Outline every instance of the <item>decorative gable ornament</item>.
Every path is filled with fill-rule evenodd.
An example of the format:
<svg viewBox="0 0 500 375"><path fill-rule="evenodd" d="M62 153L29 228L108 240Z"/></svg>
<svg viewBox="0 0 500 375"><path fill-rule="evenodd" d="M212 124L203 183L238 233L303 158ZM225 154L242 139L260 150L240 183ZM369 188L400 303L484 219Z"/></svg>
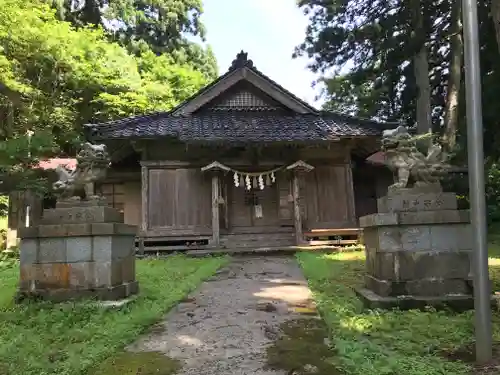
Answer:
<svg viewBox="0 0 500 375"><path fill-rule="evenodd" d="M254 66L253 61L249 59L248 58L248 53L247 53L242 50L238 53L236 57L232 62L231 66L229 70L234 70L245 67L253 68Z"/></svg>

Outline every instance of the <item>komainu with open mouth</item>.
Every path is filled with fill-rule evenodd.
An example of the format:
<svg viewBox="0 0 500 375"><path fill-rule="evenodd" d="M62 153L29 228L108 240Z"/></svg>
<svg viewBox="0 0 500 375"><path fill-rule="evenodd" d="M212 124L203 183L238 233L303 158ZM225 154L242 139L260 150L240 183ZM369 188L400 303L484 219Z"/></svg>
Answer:
<svg viewBox="0 0 500 375"><path fill-rule="evenodd" d="M451 167L448 161L450 156L442 151L441 145L435 144L430 145L425 156L417 147L418 137L413 137L405 126L400 126L395 129L385 130L382 137L382 150L385 154L386 161L389 168L395 172L396 181L393 185L389 186L389 190L400 189L408 187L410 175L415 182L415 187L433 186L437 186L441 187L440 180L450 171Z"/></svg>

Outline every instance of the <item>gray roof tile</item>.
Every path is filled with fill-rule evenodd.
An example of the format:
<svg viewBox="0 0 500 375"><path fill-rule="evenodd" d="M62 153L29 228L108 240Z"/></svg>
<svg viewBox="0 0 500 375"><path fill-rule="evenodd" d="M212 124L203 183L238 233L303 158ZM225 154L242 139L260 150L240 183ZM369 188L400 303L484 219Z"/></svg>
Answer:
<svg viewBox="0 0 500 375"><path fill-rule="evenodd" d="M183 141L195 141L254 142L278 142L327 141L341 137L376 136L381 134L382 130L387 128L387 124L331 113L285 115L281 113L272 112L230 111L224 112L201 113L188 116L175 116L168 113L159 113L120 120L101 124L88 125L93 140L113 139L140 138L173 137Z"/></svg>
<svg viewBox="0 0 500 375"><path fill-rule="evenodd" d="M86 125L89 137L94 140L141 138L173 137L186 142L196 141L245 143L252 142L312 142L333 140L341 137L380 136L383 130L397 125L361 119L336 113L318 111L285 89L270 78L255 68L252 61L248 59L247 54L241 51L233 62L229 71L169 112L157 113L118 120L100 124ZM223 80L235 69L249 69L268 81L278 90L297 101L310 110L309 114L300 114L279 111L275 108L263 106L252 106L224 108L214 108L210 111L201 111L188 116L175 115L176 111L191 100Z"/></svg>

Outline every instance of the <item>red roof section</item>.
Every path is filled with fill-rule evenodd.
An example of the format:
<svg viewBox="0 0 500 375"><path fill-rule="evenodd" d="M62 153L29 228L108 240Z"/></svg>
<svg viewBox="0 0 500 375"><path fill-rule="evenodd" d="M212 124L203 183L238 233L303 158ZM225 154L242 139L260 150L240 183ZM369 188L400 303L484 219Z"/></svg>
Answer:
<svg viewBox="0 0 500 375"><path fill-rule="evenodd" d="M38 165L38 169L39 168L43 170L52 170L58 168L56 167L60 165L64 165L67 167L72 169L76 168L76 163L77 165L76 159L66 158L50 158L52 159L41 160Z"/></svg>
<svg viewBox="0 0 500 375"><path fill-rule="evenodd" d="M379 151L366 158L366 161L371 164L378 165L386 165L386 162L385 153L381 151Z"/></svg>

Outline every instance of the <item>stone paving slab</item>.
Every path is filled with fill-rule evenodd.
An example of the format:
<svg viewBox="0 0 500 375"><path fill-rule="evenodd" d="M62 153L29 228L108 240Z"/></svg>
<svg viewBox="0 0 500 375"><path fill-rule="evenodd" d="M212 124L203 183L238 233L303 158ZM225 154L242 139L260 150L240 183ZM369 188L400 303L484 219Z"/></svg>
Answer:
<svg viewBox="0 0 500 375"><path fill-rule="evenodd" d="M266 348L279 337L279 326L287 321L299 318L304 319L304 311L313 305L311 293L298 265L292 256L275 256L271 257L259 256L235 257L230 264L221 270L169 313L164 320L155 326L151 333L126 349L133 352L142 351L160 352L184 364L178 375L206 375L285 375L285 372L265 369L266 359Z"/></svg>

